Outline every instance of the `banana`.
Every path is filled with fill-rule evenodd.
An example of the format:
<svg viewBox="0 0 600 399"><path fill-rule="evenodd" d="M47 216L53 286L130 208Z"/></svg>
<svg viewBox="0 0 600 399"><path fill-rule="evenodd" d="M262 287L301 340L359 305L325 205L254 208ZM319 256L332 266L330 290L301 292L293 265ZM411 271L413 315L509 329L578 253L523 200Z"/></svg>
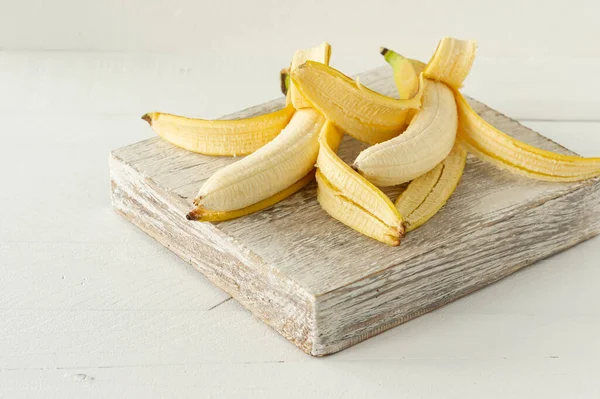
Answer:
<svg viewBox="0 0 600 399"><path fill-rule="evenodd" d="M216 211L206 210L202 208L197 208L188 213L186 216L188 220L193 220L207 222L214 222L230 220L251 214L270 207L288 197L294 194L314 180L315 174L315 170L314 169L305 176L287 188L274 195L247 207L232 211Z"/></svg>
<svg viewBox="0 0 600 399"><path fill-rule="evenodd" d="M250 155L218 171L206 181L199 191L194 203L198 207L190 214L191 218L208 210L222 212L239 210L251 206L272 196L291 186L313 170L319 149L318 136L325 119L316 111L312 109L303 109L295 112L289 124L274 140Z"/></svg>
<svg viewBox="0 0 600 399"><path fill-rule="evenodd" d="M326 121L322 129L319 138L320 148L317 163L318 200L325 211L338 220L361 233L390 245L398 245L404 233L401 216L395 206L383 192L357 173L338 157L335 152L343 136L330 121Z"/></svg>
<svg viewBox="0 0 600 399"><path fill-rule="evenodd" d="M229 156L244 155L252 153L274 139L288 123L294 113L294 108L289 105L282 109L268 114L245 119L233 120L208 120L188 118L180 116L157 112L148 113L141 117L149 123L152 128L160 137L177 146L193 152L209 155Z"/></svg>
<svg viewBox="0 0 600 399"><path fill-rule="evenodd" d="M292 72L307 61L309 60L327 65L329 64L331 50L331 46L326 41L317 46L309 49L297 50L292 60L290 68L290 72ZM291 89L291 96L290 98L292 103L296 109L310 108L311 104L303 97L296 87L292 86Z"/></svg>
<svg viewBox="0 0 600 399"><path fill-rule="evenodd" d="M390 186L405 183L426 173L437 166L443 159L447 157L455 143L457 127L457 111L453 93L445 84L431 80L426 80L423 96L423 106L413 118L407 130L400 136L368 148L359 154L354 163L354 168L371 182L379 186Z"/></svg>
<svg viewBox="0 0 600 399"><path fill-rule="evenodd" d="M398 198L396 202L396 206L403 218L407 233L424 224L440 210L448 200L455 190L463 174L467 157L467 152L458 141L448 156L445 160L429 172L417 178L410 183L407 188Z"/></svg>
<svg viewBox="0 0 600 399"><path fill-rule="evenodd" d="M463 82L469 73L475 58L477 49L477 42L473 40L460 40L449 37L445 37L440 41L434 54L425 68L424 73L425 77L443 82L453 88L457 89L461 88Z"/></svg>
<svg viewBox="0 0 600 399"><path fill-rule="evenodd" d="M294 85L309 102L329 120L345 132L357 139L370 144L374 144L388 140L396 136L405 129L408 110L420 107L423 85L420 85L417 95L410 99L399 100L384 96L371 90L358 87L355 81L336 70L323 64L311 61L307 61L292 71L291 76Z"/></svg>
<svg viewBox="0 0 600 399"><path fill-rule="evenodd" d="M513 138L490 125L477 114L458 90L471 69L476 51L476 41L466 41L449 38L444 38L440 43L436 52L425 69L424 74L429 78L439 80L453 87L457 105L458 115L458 136L469 152L503 169L537 180L565 182L583 180L600 175L600 158L586 158L560 154L540 149Z"/></svg>

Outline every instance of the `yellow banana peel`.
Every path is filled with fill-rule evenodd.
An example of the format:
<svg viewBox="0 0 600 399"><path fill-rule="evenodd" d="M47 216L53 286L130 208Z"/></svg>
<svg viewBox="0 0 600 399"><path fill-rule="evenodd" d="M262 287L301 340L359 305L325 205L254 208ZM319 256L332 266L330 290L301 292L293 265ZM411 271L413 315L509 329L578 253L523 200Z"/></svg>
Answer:
<svg viewBox="0 0 600 399"><path fill-rule="evenodd" d="M335 152L343 136L330 121L326 121L322 129L319 138L320 147L317 162L318 173L317 178L320 204L330 215L343 223L368 236L390 245L398 245L404 233L401 216L389 198L370 182L356 172L340 158Z"/></svg>
<svg viewBox="0 0 600 399"><path fill-rule="evenodd" d="M294 113L294 109L290 104L275 112L249 118L236 120L209 120L189 118L160 112L153 112L145 114L142 118L149 123L152 128L160 137L177 146L192 152L208 155L225 156L247 155L257 150L275 138L288 123Z"/></svg>
<svg viewBox="0 0 600 399"><path fill-rule="evenodd" d="M390 139L401 133L406 127L406 121L409 109L420 108L423 85L420 85L419 90L415 96L410 99L399 100L388 97L363 87L359 88L355 81L335 69L320 63L308 61L292 71L291 77L294 84L305 98L320 112L329 120L346 133L361 141L371 144L382 142Z"/></svg>

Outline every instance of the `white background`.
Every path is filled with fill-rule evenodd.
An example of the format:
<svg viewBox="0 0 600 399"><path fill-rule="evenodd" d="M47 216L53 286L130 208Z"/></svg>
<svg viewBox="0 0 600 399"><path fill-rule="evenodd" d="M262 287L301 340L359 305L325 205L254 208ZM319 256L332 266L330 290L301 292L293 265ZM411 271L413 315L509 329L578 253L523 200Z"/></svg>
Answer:
<svg viewBox="0 0 600 399"><path fill-rule="evenodd" d="M118 0L95 1L66 0L0 0L0 345L0 397L326 397L493 398L515 397L600 398L600 239L593 239L457 302L336 355L321 359L309 358L271 330L182 261L111 211L107 161L109 150L153 136L139 117L146 111L158 110L203 117L216 117L279 96L278 70L287 65L295 49L328 41L333 45L332 64L350 75L383 64L377 49L381 44L426 61L443 35L478 39L480 52L464 91L584 155L600 155L600 28L597 1L403 1L266 1Z"/></svg>

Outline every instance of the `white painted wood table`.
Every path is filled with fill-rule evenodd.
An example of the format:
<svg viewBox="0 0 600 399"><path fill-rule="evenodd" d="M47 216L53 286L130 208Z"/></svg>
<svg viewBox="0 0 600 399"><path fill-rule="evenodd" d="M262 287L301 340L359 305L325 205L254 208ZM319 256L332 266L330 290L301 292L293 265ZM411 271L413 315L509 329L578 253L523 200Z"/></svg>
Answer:
<svg viewBox="0 0 600 399"><path fill-rule="evenodd" d="M492 286L338 354L320 359L305 355L206 280L202 275L111 210L108 167L109 150L153 136L139 115L154 109L214 118L278 96L277 72L286 55L252 61L245 71L224 58L214 64L199 56L120 52L0 51L0 115L2 120L0 158L0 398L56 397L60 398L103 397L316 397L531 398L600 398L600 238L596 238L524 270ZM596 75L584 82L575 74L564 76L564 71L581 69L600 70L600 58L585 57L549 62L549 58L490 58L484 52L466 86L467 93L583 155L600 155L599 80ZM349 46L336 63L349 74L382 64L376 56L354 63Z"/></svg>

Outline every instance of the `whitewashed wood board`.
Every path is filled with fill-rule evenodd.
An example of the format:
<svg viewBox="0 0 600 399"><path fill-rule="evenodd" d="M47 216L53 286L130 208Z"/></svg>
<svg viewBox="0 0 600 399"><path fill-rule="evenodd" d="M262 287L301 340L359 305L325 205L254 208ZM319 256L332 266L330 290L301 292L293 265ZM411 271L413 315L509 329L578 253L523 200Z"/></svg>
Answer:
<svg viewBox="0 0 600 399"><path fill-rule="evenodd" d="M538 260L568 248L600 233L600 187L597 179L567 184L535 182L501 171L470 156L462 183L447 205L427 224L406 237L400 247L392 248L362 236L326 215L316 201L314 184L267 210L239 219L218 224L191 222L184 219L196 191L214 171L236 159L209 157L184 151L156 138L114 150L110 158L113 204L116 210L193 266L269 325L305 352L317 356L337 352L494 282ZM568 150L473 100L474 107L485 119L514 136L543 148L564 153ZM386 67L360 75L363 81L378 91L392 95L395 89ZM277 100L229 116L242 117L266 112L280 107L284 100ZM363 146L354 140L345 140L340 152L344 159L351 160Z"/></svg>

